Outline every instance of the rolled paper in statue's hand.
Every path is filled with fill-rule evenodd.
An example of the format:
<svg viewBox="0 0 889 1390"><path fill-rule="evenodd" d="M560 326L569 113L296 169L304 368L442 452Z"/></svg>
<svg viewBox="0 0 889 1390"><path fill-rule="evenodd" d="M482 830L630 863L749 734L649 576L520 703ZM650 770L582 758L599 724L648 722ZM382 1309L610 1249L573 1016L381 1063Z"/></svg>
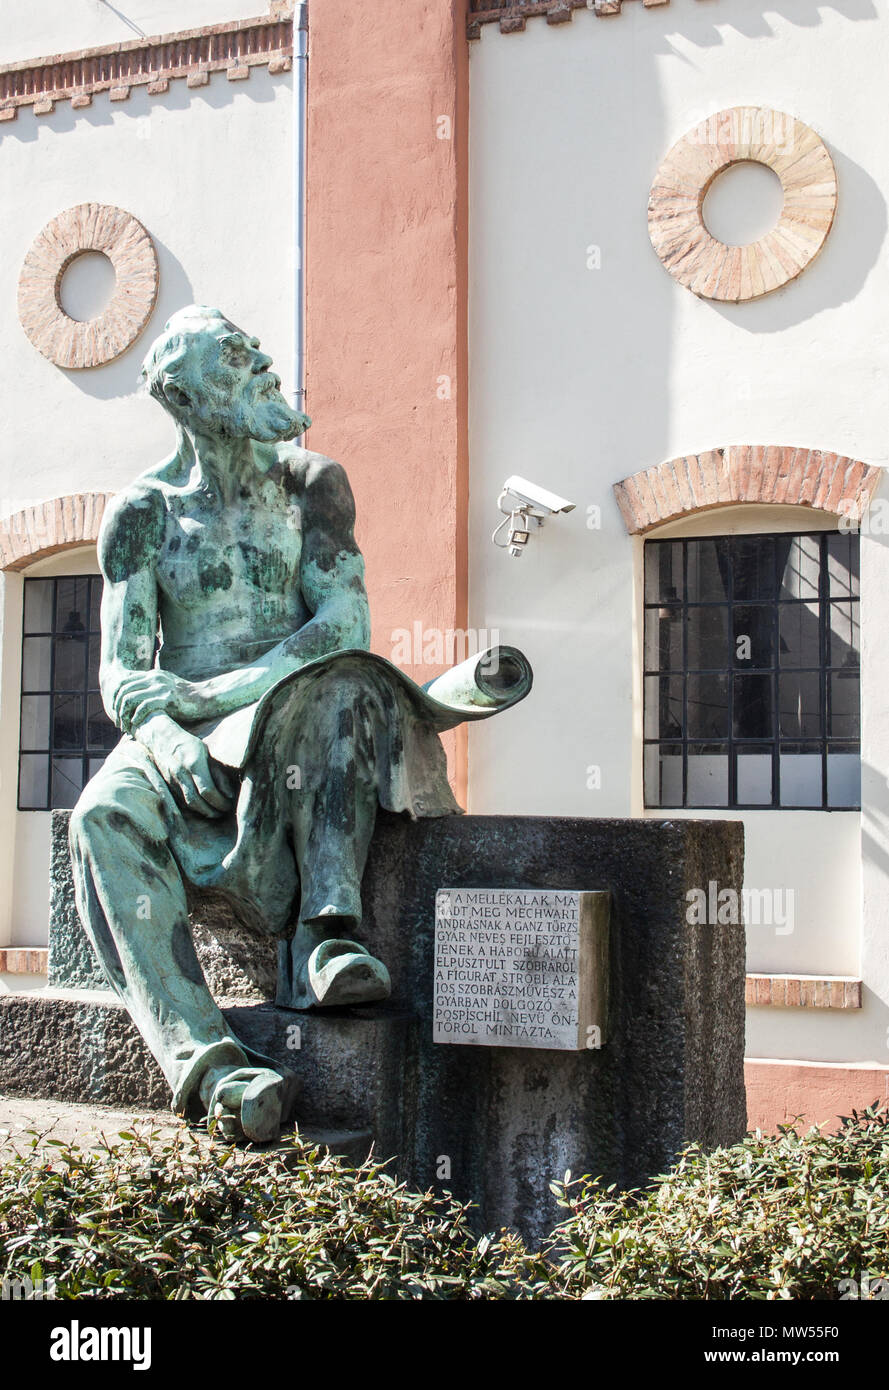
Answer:
<svg viewBox="0 0 889 1390"><path fill-rule="evenodd" d="M472 719L507 708L525 697L531 688L533 676L530 665L523 653L511 646L498 645L487 649L445 672L423 686L423 690L439 704L461 714L463 718Z"/></svg>
<svg viewBox="0 0 889 1390"><path fill-rule="evenodd" d="M260 734L263 722L282 690L295 684L307 687L314 675L335 665L346 675L374 670L381 671L411 700L420 715L440 733L462 722L483 719L512 706L525 697L531 689L533 674L527 658L515 647L499 645L485 650L442 674L420 688L398 668L384 658L364 650L344 649L314 660L276 683L259 701L222 718L191 726L192 731L202 737L211 755L223 765L242 769Z"/></svg>

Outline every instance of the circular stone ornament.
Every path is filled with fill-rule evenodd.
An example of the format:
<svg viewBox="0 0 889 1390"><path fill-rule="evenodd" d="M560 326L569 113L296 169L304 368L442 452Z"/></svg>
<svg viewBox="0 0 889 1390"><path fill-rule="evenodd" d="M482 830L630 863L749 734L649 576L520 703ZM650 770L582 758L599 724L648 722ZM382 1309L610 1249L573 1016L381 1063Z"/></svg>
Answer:
<svg viewBox="0 0 889 1390"><path fill-rule="evenodd" d="M43 228L29 249L19 277L18 310L20 321L32 344L54 364L67 369L92 368L108 362L125 352L145 328L156 302L159 276L156 252L148 232L136 218L119 208L86 202L62 212ZM116 286L110 302L98 316L85 322L73 319L63 310L59 296L62 279L70 263L85 252L99 252L108 257L116 273Z"/></svg>
<svg viewBox="0 0 889 1390"><path fill-rule="evenodd" d="M820 252L832 225L837 205L837 176L831 157L821 138L808 126L788 114L766 108L738 107L720 111L690 131L672 147L660 166L651 187L648 212L649 234L659 259L674 278L699 297L731 303L750 301L792 282ZM713 237L703 221L703 203L712 182L732 165L748 161L764 164L779 177L785 196L779 220L770 233L745 246L730 246Z"/></svg>

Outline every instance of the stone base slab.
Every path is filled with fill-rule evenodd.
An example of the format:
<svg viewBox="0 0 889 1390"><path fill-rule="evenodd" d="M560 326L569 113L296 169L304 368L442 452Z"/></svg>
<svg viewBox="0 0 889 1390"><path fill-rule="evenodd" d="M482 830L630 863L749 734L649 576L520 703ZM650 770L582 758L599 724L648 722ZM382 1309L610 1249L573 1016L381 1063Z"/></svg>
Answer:
<svg viewBox="0 0 889 1390"><path fill-rule="evenodd" d="M347 1015L299 1015L270 1006L242 1005L224 1010L236 1035L252 1048L291 1068L300 1078L300 1095L294 1120L313 1134L333 1131L365 1135L365 1153L371 1138L383 1158L403 1148L401 1092L403 1065L415 1019L399 1010L353 1010ZM0 1093L65 1101L169 1110L170 1089L120 1002L108 991L48 990L0 996Z"/></svg>

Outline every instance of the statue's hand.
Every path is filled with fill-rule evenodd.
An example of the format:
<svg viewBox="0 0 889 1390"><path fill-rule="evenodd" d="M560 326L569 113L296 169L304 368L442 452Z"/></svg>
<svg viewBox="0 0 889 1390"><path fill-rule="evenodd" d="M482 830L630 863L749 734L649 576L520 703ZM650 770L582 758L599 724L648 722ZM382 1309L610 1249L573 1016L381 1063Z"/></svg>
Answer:
<svg viewBox="0 0 889 1390"><path fill-rule="evenodd" d="M165 715L159 714L151 717L137 729L137 738L149 751L158 770L179 800L188 808L210 818L214 818L230 810L234 793L223 768L212 760L204 743L196 736L181 728Z"/></svg>
<svg viewBox="0 0 889 1390"><path fill-rule="evenodd" d="M146 671L135 672L120 681L112 700L112 710L120 726L126 729L136 728L153 714L164 712L173 719L192 720L200 719L204 711L202 702L193 684L169 671L153 668Z"/></svg>

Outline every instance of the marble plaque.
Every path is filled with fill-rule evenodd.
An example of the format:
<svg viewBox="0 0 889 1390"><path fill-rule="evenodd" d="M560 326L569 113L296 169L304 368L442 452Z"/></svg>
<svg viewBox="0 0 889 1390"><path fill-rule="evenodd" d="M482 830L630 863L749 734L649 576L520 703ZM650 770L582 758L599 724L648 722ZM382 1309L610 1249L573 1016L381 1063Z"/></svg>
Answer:
<svg viewBox="0 0 889 1390"><path fill-rule="evenodd" d="M438 1043L572 1050L600 1047L605 1042L608 974L608 941L610 896L607 891L533 890L502 888L440 888L436 895L433 1040Z"/></svg>

